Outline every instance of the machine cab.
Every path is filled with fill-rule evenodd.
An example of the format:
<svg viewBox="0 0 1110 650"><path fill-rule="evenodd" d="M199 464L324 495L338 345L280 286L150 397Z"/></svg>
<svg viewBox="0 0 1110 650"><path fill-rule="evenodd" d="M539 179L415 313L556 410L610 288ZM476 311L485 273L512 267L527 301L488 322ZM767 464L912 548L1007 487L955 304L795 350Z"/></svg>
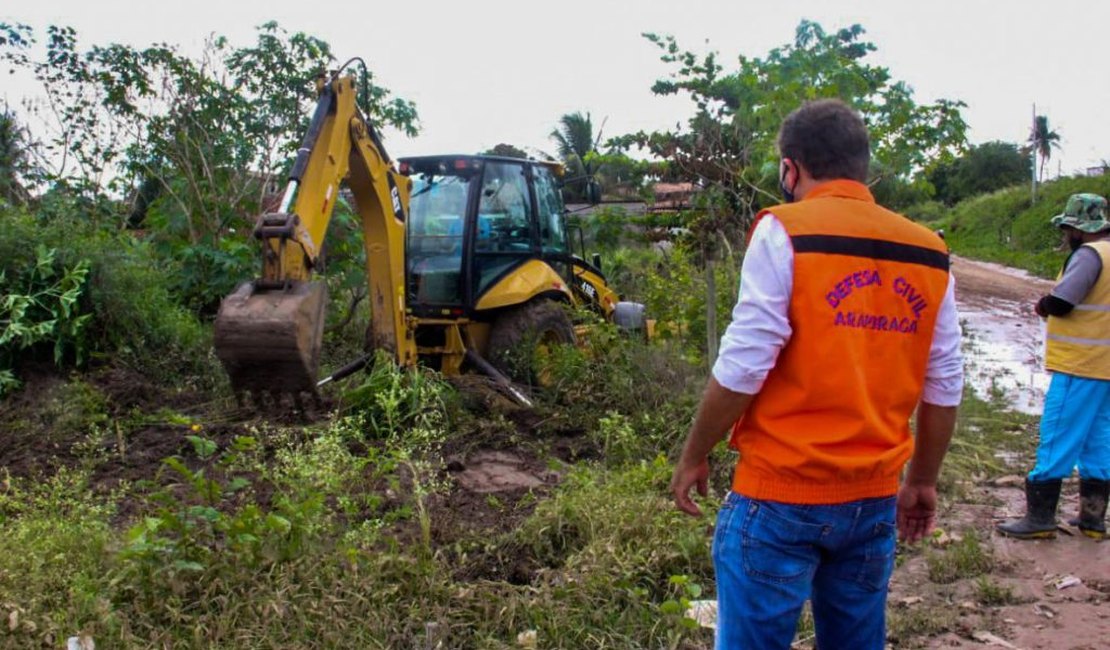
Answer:
<svg viewBox="0 0 1110 650"><path fill-rule="evenodd" d="M512 158L488 156L436 156L400 159L400 171L413 180L406 231L406 275L408 307L417 316L456 316L472 312L484 294L530 260L542 260L564 279L568 278L568 244L563 203L556 177L558 165Z"/></svg>

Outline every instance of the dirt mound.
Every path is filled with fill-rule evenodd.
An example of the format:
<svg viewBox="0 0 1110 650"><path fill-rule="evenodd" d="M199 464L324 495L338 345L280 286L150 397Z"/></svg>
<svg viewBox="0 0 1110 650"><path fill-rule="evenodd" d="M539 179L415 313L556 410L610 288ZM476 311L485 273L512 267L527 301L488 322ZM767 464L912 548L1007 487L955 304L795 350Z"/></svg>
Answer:
<svg viewBox="0 0 1110 650"><path fill-rule="evenodd" d="M537 472L525 458L513 453L502 451L483 451L473 455L464 462L457 459L449 461L448 469L456 471L455 478L461 488L478 493L493 493L519 489L529 489L543 486L549 481L554 482L559 476L553 472Z"/></svg>

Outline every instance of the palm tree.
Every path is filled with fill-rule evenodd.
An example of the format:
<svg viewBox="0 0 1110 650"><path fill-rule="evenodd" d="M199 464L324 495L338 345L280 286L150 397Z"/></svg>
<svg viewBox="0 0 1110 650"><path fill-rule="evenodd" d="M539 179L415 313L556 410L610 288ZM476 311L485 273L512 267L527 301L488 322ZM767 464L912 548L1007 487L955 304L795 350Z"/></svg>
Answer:
<svg viewBox="0 0 1110 650"><path fill-rule="evenodd" d="M559 120L559 126L551 132L550 137L557 145L559 155L565 163L571 164L576 160L583 163L587 154L596 148L591 117L588 111L584 116L580 111L563 115Z"/></svg>
<svg viewBox="0 0 1110 650"><path fill-rule="evenodd" d="M1051 157L1052 148L1060 148L1060 135L1056 132L1049 129L1047 116L1041 115L1036 115L1029 139L1029 143L1040 159L1040 165L1038 173L1038 183L1043 179L1045 164Z"/></svg>
<svg viewBox="0 0 1110 650"><path fill-rule="evenodd" d="M558 155L570 171L572 176L584 176L588 179L585 186L588 190L595 170L588 154L596 151L599 145L604 121L595 138L590 113L573 112L562 116L559 120L559 126L551 132L550 137L557 145Z"/></svg>

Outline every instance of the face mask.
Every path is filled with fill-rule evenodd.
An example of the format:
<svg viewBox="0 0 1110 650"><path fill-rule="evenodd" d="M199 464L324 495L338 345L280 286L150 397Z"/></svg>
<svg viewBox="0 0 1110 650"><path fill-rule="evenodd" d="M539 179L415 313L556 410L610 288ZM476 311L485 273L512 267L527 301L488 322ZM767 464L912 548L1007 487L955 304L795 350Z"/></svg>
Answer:
<svg viewBox="0 0 1110 650"><path fill-rule="evenodd" d="M785 173L787 169L786 165L784 163L781 167L780 176L780 189L785 203L793 203L795 200L794 188L787 188L785 181ZM794 183L796 188L797 179Z"/></svg>

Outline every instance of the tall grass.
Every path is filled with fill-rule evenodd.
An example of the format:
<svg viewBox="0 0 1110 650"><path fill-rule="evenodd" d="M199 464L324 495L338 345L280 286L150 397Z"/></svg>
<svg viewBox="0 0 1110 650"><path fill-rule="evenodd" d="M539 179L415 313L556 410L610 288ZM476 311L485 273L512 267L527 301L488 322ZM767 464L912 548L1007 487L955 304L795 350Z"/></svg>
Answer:
<svg viewBox="0 0 1110 650"><path fill-rule="evenodd" d="M1061 241L1059 230L1050 224L1051 217L1062 212L1070 194L1086 192L1110 196L1110 175L1096 177L1082 177L1064 178L1041 185L1038 189L1037 202L1033 202L1029 186L1018 186L971 198L959 203L945 218L930 225L945 228L947 242L957 254L1019 267L1041 276L1052 278L1058 273L1067 253L1058 249Z"/></svg>
<svg viewBox="0 0 1110 650"><path fill-rule="evenodd" d="M56 217L46 220L8 207L0 216L4 224L0 231L0 270L9 278L16 277L21 269L34 262L35 248L40 245L56 251L55 262L60 268L70 268L82 262L89 266L83 302L78 308L93 316L84 331L94 357L110 357L149 371L149 375L180 380L185 376L201 380L214 375L214 359L210 352L210 333L195 316L176 303L171 292L176 266L161 262L146 243L129 232L105 230L79 218Z"/></svg>

